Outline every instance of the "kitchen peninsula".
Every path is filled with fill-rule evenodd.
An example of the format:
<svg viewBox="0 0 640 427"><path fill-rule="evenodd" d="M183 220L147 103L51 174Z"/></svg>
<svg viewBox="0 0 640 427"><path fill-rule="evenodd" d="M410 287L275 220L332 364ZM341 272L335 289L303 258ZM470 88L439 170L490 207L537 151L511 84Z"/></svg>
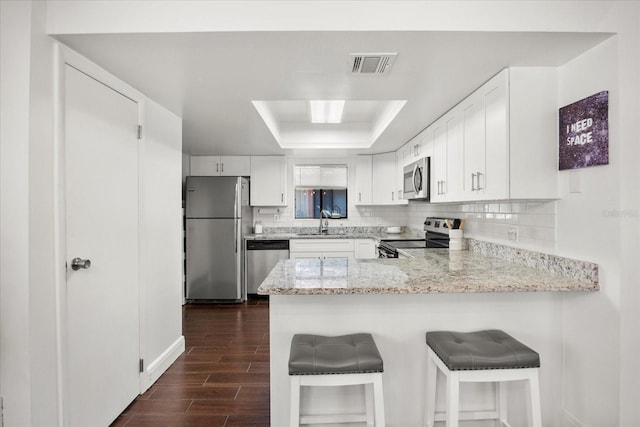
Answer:
<svg viewBox="0 0 640 427"><path fill-rule="evenodd" d="M470 240L469 251L431 250L407 250L415 258L376 260L331 259L304 259L280 261L257 291L270 296L271 394L271 425L288 425L289 389L287 367L290 340L294 333L337 335L358 332L372 332L384 360L384 385L387 426L422 426L426 363L425 331L444 329L466 331L488 328L503 329L540 352L542 363L540 375L543 417L547 425L559 425L561 420L560 389L556 385L561 372L561 332L562 298L569 292L573 298L598 289L598 270L595 264ZM357 388L339 390L314 390L313 405L303 403L303 409L312 412L329 412L346 408L361 409L363 401ZM472 384L462 388L462 409L490 404L490 384ZM520 425L526 415L523 399L514 399L510 404L511 425ZM522 385L515 383L508 386L514 390Z"/></svg>

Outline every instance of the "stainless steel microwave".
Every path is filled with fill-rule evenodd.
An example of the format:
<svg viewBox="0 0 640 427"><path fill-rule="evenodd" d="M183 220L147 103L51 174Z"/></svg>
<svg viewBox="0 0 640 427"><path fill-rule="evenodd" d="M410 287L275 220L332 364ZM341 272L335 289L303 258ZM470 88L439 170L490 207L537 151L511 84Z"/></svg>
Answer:
<svg viewBox="0 0 640 427"><path fill-rule="evenodd" d="M414 162L404 167L403 176L403 189L404 199L420 199L428 201L430 198L430 157L425 157Z"/></svg>

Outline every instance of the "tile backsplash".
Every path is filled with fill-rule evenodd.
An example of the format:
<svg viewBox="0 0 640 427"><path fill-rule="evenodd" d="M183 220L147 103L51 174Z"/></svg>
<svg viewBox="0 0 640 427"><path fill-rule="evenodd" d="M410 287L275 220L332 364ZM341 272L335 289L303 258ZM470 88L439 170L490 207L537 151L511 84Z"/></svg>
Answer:
<svg viewBox="0 0 640 427"><path fill-rule="evenodd" d="M407 214L408 210L407 206L355 206L349 205L348 218L344 219L329 219L329 227L352 227L391 226L403 226L407 225ZM317 227L319 223L319 219L295 219L293 206L276 208L254 208L254 221L259 220L266 227Z"/></svg>
<svg viewBox="0 0 640 427"><path fill-rule="evenodd" d="M432 204L416 202L410 202L408 209L407 227L420 228L426 216L438 216L465 219L464 233L466 237L534 250L554 251L555 247L555 235L556 201L506 201L504 202L480 202L453 204Z"/></svg>
<svg viewBox="0 0 640 427"><path fill-rule="evenodd" d="M431 204L418 201L400 206L349 206L349 218L329 220L329 227L343 227L404 226L408 228L422 229L424 220L428 216L438 216L465 219L464 233L466 237L528 249L551 252L555 249L556 235L555 231L556 209L556 201L534 201L472 202L456 204ZM292 206L277 208L254 208L254 220L260 220L264 227L315 227L319 220L295 220Z"/></svg>

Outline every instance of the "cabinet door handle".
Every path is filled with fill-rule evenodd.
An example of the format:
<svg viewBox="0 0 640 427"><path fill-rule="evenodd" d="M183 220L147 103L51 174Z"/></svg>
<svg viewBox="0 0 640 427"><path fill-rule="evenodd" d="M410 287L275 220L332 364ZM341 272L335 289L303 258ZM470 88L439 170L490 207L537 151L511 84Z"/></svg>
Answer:
<svg viewBox="0 0 640 427"><path fill-rule="evenodd" d="M218 163L216 163L216 172L220 172L219 167L220 164Z"/></svg>
<svg viewBox="0 0 640 427"><path fill-rule="evenodd" d="M361 192L359 192L358 195L359 202L361 202Z"/></svg>
<svg viewBox="0 0 640 427"><path fill-rule="evenodd" d="M221 171L219 172L224 172L224 163L221 163Z"/></svg>
<svg viewBox="0 0 640 427"><path fill-rule="evenodd" d="M283 204L284 200L284 193L281 193L281 201Z"/></svg>
<svg viewBox="0 0 640 427"><path fill-rule="evenodd" d="M480 179L481 175L484 175L480 172L477 172L476 177L477 175L477 188L475 189L479 190L483 189L482 188L480 184Z"/></svg>
<svg viewBox="0 0 640 427"><path fill-rule="evenodd" d="M392 199L390 200L394 201L395 200L394 196L395 197L394 191L392 191L391 196L392 194Z"/></svg>
<svg viewBox="0 0 640 427"><path fill-rule="evenodd" d="M475 185L475 179L476 175L477 174L473 173L471 175L472 181L471 179L471 184L472 186L471 191L475 191L476 190Z"/></svg>

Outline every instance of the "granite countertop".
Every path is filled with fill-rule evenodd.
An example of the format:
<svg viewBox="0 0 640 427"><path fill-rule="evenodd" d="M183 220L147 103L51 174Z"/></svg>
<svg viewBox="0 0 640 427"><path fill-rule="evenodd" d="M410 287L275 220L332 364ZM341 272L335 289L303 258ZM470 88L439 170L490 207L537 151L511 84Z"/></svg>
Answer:
<svg viewBox="0 0 640 427"><path fill-rule="evenodd" d="M334 259L292 259L280 261L274 268L258 289L258 294L275 295L347 294L473 293L508 292L599 291L596 264L540 254L546 261L533 267L512 259L507 260L473 251L450 251L446 249L407 249L408 253L414 257L409 259L392 259L358 260L342 258Z"/></svg>
<svg viewBox="0 0 640 427"><path fill-rule="evenodd" d="M337 231L331 231L326 234L319 234L316 232L306 232L294 233L282 232L258 234L247 234L242 237L247 240L280 240L303 239L364 239L387 240L405 240L424 239L424 235L420 236L414 232L390 233L375 231L352 232L348 231L343 232Z"/></svg>

